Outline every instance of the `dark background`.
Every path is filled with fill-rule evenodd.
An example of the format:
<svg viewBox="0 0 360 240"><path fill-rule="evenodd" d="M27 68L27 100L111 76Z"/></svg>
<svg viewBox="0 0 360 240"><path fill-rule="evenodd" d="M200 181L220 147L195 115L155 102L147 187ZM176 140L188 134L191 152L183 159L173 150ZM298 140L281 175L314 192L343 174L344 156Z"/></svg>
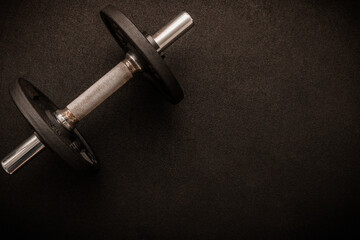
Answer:
<svg viewBox="0 0 360 240"><path fill-rule="evenodd" d="M183 87L186 97L178 106L169 105L146 80L138 76L115 94L82 122L79 128L102 162L101 172L91 177L79 176L48 149L13 177L0 171L0 211L2 236L10 232L14 238L20 235L64 239L316 239L335 236L340 239L356 237L360 223L360 82L360 33L359 25L360 5L358 1L92 1L1 1L0 56L0 92L1 96L0 115L0 156L4 156L32 133L31 129L11 101L7 86L20 76L28 79L49 96L59 107L63 107L119 62L124 55L101 21L99 11L108 4L116 5L142 30L153 33L181 11L188 11L195 21L195 27L166 51L166 60Z"/></svg>

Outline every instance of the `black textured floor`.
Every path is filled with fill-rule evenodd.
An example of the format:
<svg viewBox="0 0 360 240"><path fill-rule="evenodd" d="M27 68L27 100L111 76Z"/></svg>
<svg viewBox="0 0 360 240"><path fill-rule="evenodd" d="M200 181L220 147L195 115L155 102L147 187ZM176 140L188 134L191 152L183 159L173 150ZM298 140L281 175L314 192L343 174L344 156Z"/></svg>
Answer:
<svg viewBox="0 0 360 240"><path fill-rule="evenodd" d="M1 1L0 6L0 93L1 97L0 112L0 156L4 156L29 135L31 130L12 102L7 89L11 82L20 77L27 78L63 108L68 103L121 60L124 55L101 21L99 11L108 4L116 5L142 30L152 33L181 11L188 11L195 20L195 27L168 50L166 60L182 85L186 98L176 107L167 103L150 84L140 77L130 82L83 121L79 127L102 162L101 172L91 177L80 177L47 149L14 177L0 171L0 203L1 233L12 233L14 237L21 235L34 235L49 239L315 239L333 236L344 239L358 233L360 213L360 31L359 24L360 6L359 1L207 1L74 1Z"/></svg>

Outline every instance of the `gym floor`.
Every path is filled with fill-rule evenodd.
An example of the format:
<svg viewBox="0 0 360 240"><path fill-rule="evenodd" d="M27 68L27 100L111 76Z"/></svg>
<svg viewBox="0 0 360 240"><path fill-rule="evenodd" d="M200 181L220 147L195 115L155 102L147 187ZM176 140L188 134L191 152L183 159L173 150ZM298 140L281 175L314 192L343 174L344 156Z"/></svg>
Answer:
<svg viewBox="0 0 360 240"><path fill-rule="evenodd" d="M31 129L13 103L7 87L20 76L29 80L51 98L59 107L63 107L124 58L124 54L106 28L98 12L109 4L116 6L142 30L153 33L183 10L194 18L195 26L166 51L166 61L184 89L185 99L177 105L171 105L139 74L79 124L79 129L91 145L102 164L100 173L90 176L80 176L48 149L13 176L0 171L0 212L2 236L9 233L14 238L22 236L52 239L319 239L336 236L340 239L354 239L360 226L360 27L360 1L259 1L255 0L233 1L95 1L4 1L0 2L0 93L1 97L0 112L0 159L31 134Z"/></svg>

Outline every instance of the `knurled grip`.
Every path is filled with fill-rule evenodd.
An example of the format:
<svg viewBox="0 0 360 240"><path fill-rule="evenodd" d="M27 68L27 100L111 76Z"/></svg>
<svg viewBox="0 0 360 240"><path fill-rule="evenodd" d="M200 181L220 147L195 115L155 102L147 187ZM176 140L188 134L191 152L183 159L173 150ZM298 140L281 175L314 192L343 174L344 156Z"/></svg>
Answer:
<svg viewBox="0 0 360 240"><path fill-rule="evenodd" d="M124 62L121 62L118 64L106 74L96 82L67 106L67 108L78 121L85 117L87 115L116 91L122 86L129 80L133 77L133 75Z"/></svg>

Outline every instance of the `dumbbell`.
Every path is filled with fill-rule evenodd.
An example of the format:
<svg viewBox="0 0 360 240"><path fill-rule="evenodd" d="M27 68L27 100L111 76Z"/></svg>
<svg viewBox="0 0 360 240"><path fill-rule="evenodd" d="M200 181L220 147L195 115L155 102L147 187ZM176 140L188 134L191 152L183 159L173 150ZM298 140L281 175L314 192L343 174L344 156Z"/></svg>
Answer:
<svg viewBox="0 0 360 240"><path fill-rule="evenodd" d="M183 99L183 92L178 82L164 61L163 51L193 26L193 20L188 13L184 12L171 21L152 36L140 31L123 13L113 6L108 6L100 12L101 18L110 32L122 49L126 52L125 59L118 64L64 108L60 109L45 95L27 80L20 78L10 86L10 94L18 109L34 129L34 133L0 162L6 173L12 174L27 163L37 154L47 147L57 154L72 167L82 172L91 172L99 169L100 164L91 148L76 128L77 123L85 117L129 80L137 73L141 73L152 82L171 103L176 104Z"/></svg>

